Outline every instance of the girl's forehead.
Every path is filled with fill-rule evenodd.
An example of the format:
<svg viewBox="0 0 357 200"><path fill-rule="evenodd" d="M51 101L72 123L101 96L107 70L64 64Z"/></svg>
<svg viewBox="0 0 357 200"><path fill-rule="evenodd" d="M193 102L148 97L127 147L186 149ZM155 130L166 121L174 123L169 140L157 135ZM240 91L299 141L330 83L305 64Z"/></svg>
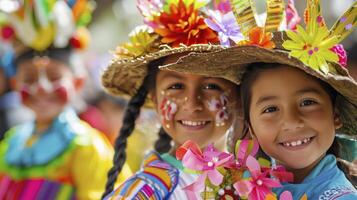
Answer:
<svg viewBox="0 0 357 200"><path fill-rule="evenodd" d="M324 90L318 79L307 74L301 70L297 69L293 67L280 67L276 68L264 70L259 74L257 78L254 82L252 86L253 97L257 95L254 94L262 94L260 95L273 94L279 96L284 94L291 95L297 95L309 92L321 93Z"/></svg>
<svg viewBox="0 0 357 200"><path fill-rule="evenodd" d="M294 67L284 66L280 66L273 68L269 69L265 69L263 70L259 73L255 82L272 82L270 83L279 82L285 82L294 84L298 85L300 82L309 81L313 82L317 82L318 79L308 74L301 70ZM293 81L291 80L295 80L295 82Z"/></svg>

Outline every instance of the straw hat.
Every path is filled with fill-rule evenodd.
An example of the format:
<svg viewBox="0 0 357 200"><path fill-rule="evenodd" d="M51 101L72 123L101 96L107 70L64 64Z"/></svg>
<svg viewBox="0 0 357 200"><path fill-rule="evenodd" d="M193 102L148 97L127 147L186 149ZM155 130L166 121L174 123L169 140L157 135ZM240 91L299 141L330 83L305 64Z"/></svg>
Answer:
<svg viewBox="0 0 357 200"><path fill-rule="evenodd" d="M130 41L118 47L113 53L115 58L110 62L109 66L105 71L102 77L102 83L107 92L113 95L128 97L134 95L142 83L144 78L147 74L148 63L155 60L178 53L201 52L213 52L225 48L219 42L219 35L205 23L206 13L202 11L208 8L208 1L196 0L156 0L152 1L142 0L137 0L137 6L144 19L145 24L137 27L129 34ZM241 34L238 30L236 33L232 33L232 38ZM214 6L218 8L218 4Z"/></svg>
<svg viewBox="0 0 357 200"><path fill-rule="evenodd" d="M337 105L340 110L343 123L342 132L348 134L356 134L357 128L357 83L349 74L345 67L347 61L347 57L342 45L338 44L347 36L351 33L357 23L357 2L354 2L352 6L341 16L332 28L328 29L322 17L319 1L313 0L307 0L307 7L305 13L305 18L306 30L301 26L296 24L291 27L295 30L287 30L283 31L278 28L283 21L281 14L284 10L283 1L275 1L278 5L274 8L275 17L267 10L267 21L265 26L261 28L253 17L254 7L248 0L244 3L239 3L233 4L233 10L236 14L237 20L242 29L243 33L248 39L243 40L230 47L213 52L203 53L192 53L188 56L180 58L178 62L161 67L162 69L228 79L240 85L241 78L249 64L260 62L265 63L277 63L299 68L307 73L324 81L330 85L340 94L337 98ZM295 15L295 19L298 19L297 12L292 12L292 0L284 13ZM275 28L271 28L272 20L276 23ZM297 25L296 29L293 27Z"/></svg>

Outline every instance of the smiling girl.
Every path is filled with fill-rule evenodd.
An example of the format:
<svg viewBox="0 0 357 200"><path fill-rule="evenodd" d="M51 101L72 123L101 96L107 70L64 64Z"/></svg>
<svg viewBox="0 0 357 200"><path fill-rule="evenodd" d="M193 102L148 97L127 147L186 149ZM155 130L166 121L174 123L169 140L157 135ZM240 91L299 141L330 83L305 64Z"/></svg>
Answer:
<svg viewBox="0 0 357 200"><path fill-rule="evenodd" d="M183 188L196 180L198 176L184 172L181 163L173 157L177 148L189 139L193 141L203 148L214 142L215 147L222 151L226 149L227 132L235 120L235 115L232 111L237 109L237 90L236 85L225 79L209 76L193 75L189 73L180 73L173 71L161 71L159 67L177 63L184 57L194 52L200 53L219 50L224 48L220 45L206 44L218 42L218 35L204 23L204 16L200 9L207 3L196 1L139 1L138 6L145 18L147 26L141 26L135 29L130 35L130 42L118 47L115 53L116 57L102 76L103 84L107 91L114 95L127 96L131 98L126 109L123 122L123 126L115 143L115 152L112 169L109 171L106 191L103 196L104 199L135 199L139 198L152 199L187 199L187 192ZM113 191L115 179L120 172L126 159L126 148L127 140L135 126L135 122L143 106L150 107L155 110L160 121L161 128L159 132L159 138L155 145L156 152L149 153L143 162L142 169L118 188L117 190ZM200 199L200 192L193 194ZM156 15L155 11L161 13Z"/></svg>

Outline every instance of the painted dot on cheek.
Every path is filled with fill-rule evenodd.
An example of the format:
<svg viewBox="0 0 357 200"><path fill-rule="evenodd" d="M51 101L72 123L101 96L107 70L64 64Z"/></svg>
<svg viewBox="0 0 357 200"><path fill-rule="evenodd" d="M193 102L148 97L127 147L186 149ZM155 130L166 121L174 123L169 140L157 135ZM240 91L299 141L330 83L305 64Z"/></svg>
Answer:
<svg viewBox="0 0 357 200"><path fill-rule="evenodd" d="M170 126L169 124L168 124L166 124L166 128L168 128L169 130Z"/></svg>

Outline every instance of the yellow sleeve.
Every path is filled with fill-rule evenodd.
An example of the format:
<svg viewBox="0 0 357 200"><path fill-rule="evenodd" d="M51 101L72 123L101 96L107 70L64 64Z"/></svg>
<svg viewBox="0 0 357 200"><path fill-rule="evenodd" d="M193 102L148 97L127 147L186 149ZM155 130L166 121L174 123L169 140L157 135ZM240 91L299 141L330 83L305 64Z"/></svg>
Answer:
<svg viewBox="0 0 357 200"><path fill-rule="evenodd" d="M104 191L105 185L107 178L107 171L111 168L112 164L113 154L113 150L110 144L103 135L96 130L87 126L88 131L86 131L86 135L82 135L77 138L78 147L75 149L70 163L71 167L71 171L76 190L77 198L80 200L100 199ZM122 172L118 178L117 184L123 182L132 175L130 168L126 165L124 165Z"/></svg>

